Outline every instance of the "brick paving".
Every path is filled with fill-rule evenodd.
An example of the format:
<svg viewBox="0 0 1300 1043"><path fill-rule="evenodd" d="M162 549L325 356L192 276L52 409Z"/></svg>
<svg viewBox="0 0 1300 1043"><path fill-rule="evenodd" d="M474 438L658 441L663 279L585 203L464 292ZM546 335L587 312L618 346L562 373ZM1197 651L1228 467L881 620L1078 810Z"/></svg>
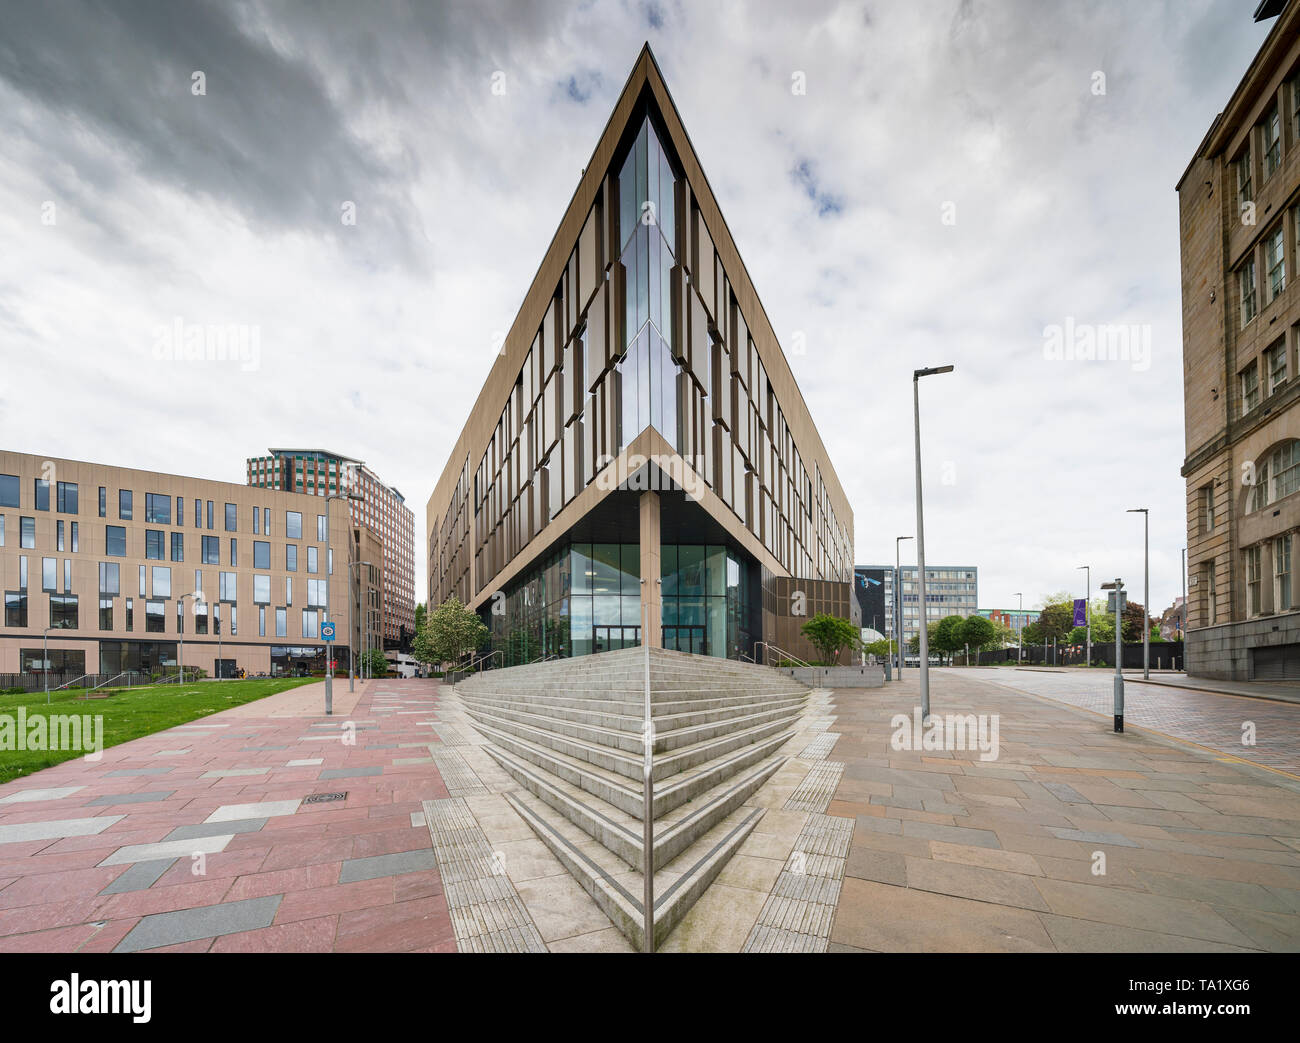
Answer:
<svg viewBox="0 0 1300 1043"><path fill-rule="evenodd" d="M1169 682L1146 683L1126 675L1125 694L1125 726L1144 727L1233 756L1300 776L1300 709L1290 703L1172 686ZM1000 668L980 671L975 676L1021 691L1038 694L1113 718L1113 673L1098 672L1049 672ZM1246 734L1254 740L1252 745L1242 744ZM1244 728L1247 722L1253 725L1253 733Z"/></svg>
<svg viewBox="0 0 1300 1043"><path fill-rule="evenodd" d="M1116 736L1104 718L959 671L934 671L931 680L933 714L995 714L999 724L999 756L984 761L977 750L894 750L891 743L893 714L911 716L919 696L914 678L878 690L834 692L837 740L831 755L846 768L826 814L851 820L853 831L829 945L831 951L1295 951L1300 948L1300 783L1285 775L1135 729ZM1282 747L1295 742L1299 718L1270 722ZM1051 675L1023 674L1027 686ZM1165 731L1176 732L1178 721L1167 719Z"/></svg>
<svg viewBox="0 0 1300 1043"><path fill-rule="evenodd" d="M449 796L433 756L443 743L434 731L442 693L432 681L376 680L349 697L346 683L335 685L335 717L323 716L323 685L306 686L105 750L99 762L76 759L0 786L0 951L455 951L455 936L422 804ZM345 792L346 798L325 803L302 803L311 794Z"/></svg>

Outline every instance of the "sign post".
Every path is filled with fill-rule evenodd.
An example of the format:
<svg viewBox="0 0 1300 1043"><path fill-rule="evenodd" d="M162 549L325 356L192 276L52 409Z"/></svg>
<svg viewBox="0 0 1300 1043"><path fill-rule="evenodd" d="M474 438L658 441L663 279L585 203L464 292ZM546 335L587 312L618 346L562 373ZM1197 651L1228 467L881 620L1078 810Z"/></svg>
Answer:
<svg viewBox="0 0 1300 1043"><path fill-rule="evenodd" d="M325 681L325 712L327 716L332 714L332 685L334 661L332 659L332 649L327 649L327 665ZM320 631L321 640L331 644L335 641L336 628L333 622L321 622Z"/></svg>

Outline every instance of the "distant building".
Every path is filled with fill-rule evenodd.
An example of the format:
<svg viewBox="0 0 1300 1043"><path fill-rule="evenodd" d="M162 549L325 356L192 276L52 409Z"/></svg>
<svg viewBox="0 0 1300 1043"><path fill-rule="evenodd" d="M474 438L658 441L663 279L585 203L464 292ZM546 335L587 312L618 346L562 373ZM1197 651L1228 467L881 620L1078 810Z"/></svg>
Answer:
<svg viewBox="0 0 1300 1043"><path fill-rule="evenodd" d="M354 492L361 493L362 501L348 501L353 527L365 527L374 533L382 554L382 595L379 606L383 647L396 648L414 635L414 516L399 490L386 484L361 461L322 449L271 449L267 455L247 459L247 479L248 485L320 496Z"/></svg>
<svg viewBox="0 0 1300 1043"><path fill-rule="evenodd" d="M951 615L966 617L977 613L978 595L978 569L973 566L926 566L926 580L927 622L932 623ZM855 592L862 610L862 627L872 627L872 618L880 619L873 627L889 637L893 635L894 569L893 565L855 566ZM900 577L903 615L902 632L904 644L919 633L919 588L917 566L901 566Z"/></svg>
<svg viewBox="0 0 1300 1043"><path fill-rule="evenodd" d="M990 619L993 623L1005 626L1010 630L1013 635L1020 635L1024 628L1037 621L1041 614L1039 610L1033 609L1006 609L987 608L979 609L977 614Z"/></svg>

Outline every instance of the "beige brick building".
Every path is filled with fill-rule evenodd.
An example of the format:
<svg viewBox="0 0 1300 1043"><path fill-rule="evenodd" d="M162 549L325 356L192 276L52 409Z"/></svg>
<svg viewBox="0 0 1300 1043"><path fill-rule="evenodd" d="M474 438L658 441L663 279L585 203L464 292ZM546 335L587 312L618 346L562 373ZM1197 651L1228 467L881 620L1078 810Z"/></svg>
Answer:
<svg viewBox="0 0 1300 1043"><path fill-rule="evenodd" d="M81 674L152 673L175 667L183 637L185 666L223 674L290 674L323 669L326 644L319 639L320 623L332 618L338 625L337 659L346 664L348 606L344 573L350 529L345 502L216 481L0 450L0 586L5 602L0 628L0 674L40 671L47 629L51 672L69 680ZM365 583L380 580L362 568L362 600L378 601Z"/></svg>
<svg viewBox="0 0 1300 1043"><path fill-rule="evenodd" d="M603 652L641 643L728 657L753 656L765 640L803 657L813 653L798 631L807 616L824 611L855 620L852 510L648 46L638 58L427 506L430 605L454 595L482 613L506 662Z"/></svg>
<svg viewBox="0 0 1300 1043"><path fill-rule="evenodd" d="M1295 285L1300 253L1300 3L1262 3L1257 17L1277 19L1251 66L1206 135L1178 185L1183 283L1183 323L1188 549L1188 670L1195 675L1235 679L1300 677L1300 385L1297 350L1300 345L1300 286Z"/></svg>

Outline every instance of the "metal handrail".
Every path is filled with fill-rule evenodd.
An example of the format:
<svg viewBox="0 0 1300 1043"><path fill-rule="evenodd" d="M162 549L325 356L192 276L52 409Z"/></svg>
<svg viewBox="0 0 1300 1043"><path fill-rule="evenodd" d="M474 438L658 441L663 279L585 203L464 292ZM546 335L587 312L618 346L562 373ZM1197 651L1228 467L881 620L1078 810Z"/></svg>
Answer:
<svg viewBox="0 0 1300 1043"><path fill-rule="evenodd" d="M747 661L752 664L757 665L755 659L742 651L737 653L739 658L743 660Z"/></svg>
<svg viewBox="0 0 1300 1043"><path fill-rule="evenodd" d="M769 642L763 641L755 642L754 648L757 657L757 650L760 645L764 647L763 666L770 666L770 653L775 652L781 657L791 661L802 667L811 667L808 663Z"/></svg>
<svg viewBox="0 0 1300 1043"><path fill-rule="evenodd" d="M550 661L551 660L560 658L559 653L551 653L529 662L529 665L533 665Z"/></svg>
<svg viewBox="0 0 1300 1043"><path fill-rule="evenodd" d="M76 684L81 681L91 676L90 674L84 674L73 680L60 685L51 690L53 691L58 691Z"/></svg>
<svg viewBox="0 0 1300 1043"><path fill-rule="evenodd" d="M474 672L475 666L488 661L497 656L504 656L504 651L500 649L491 652L481 657L472 657L468 666L469 672Z"/></svg>
<svg viewBox="0 0 1300 1043"><path fill-rule="evenodd" d="M128 676L131 671L124 671L112 677L93 686L90 690L93 691L99 688L112 683L119 678Z"/></svg>

